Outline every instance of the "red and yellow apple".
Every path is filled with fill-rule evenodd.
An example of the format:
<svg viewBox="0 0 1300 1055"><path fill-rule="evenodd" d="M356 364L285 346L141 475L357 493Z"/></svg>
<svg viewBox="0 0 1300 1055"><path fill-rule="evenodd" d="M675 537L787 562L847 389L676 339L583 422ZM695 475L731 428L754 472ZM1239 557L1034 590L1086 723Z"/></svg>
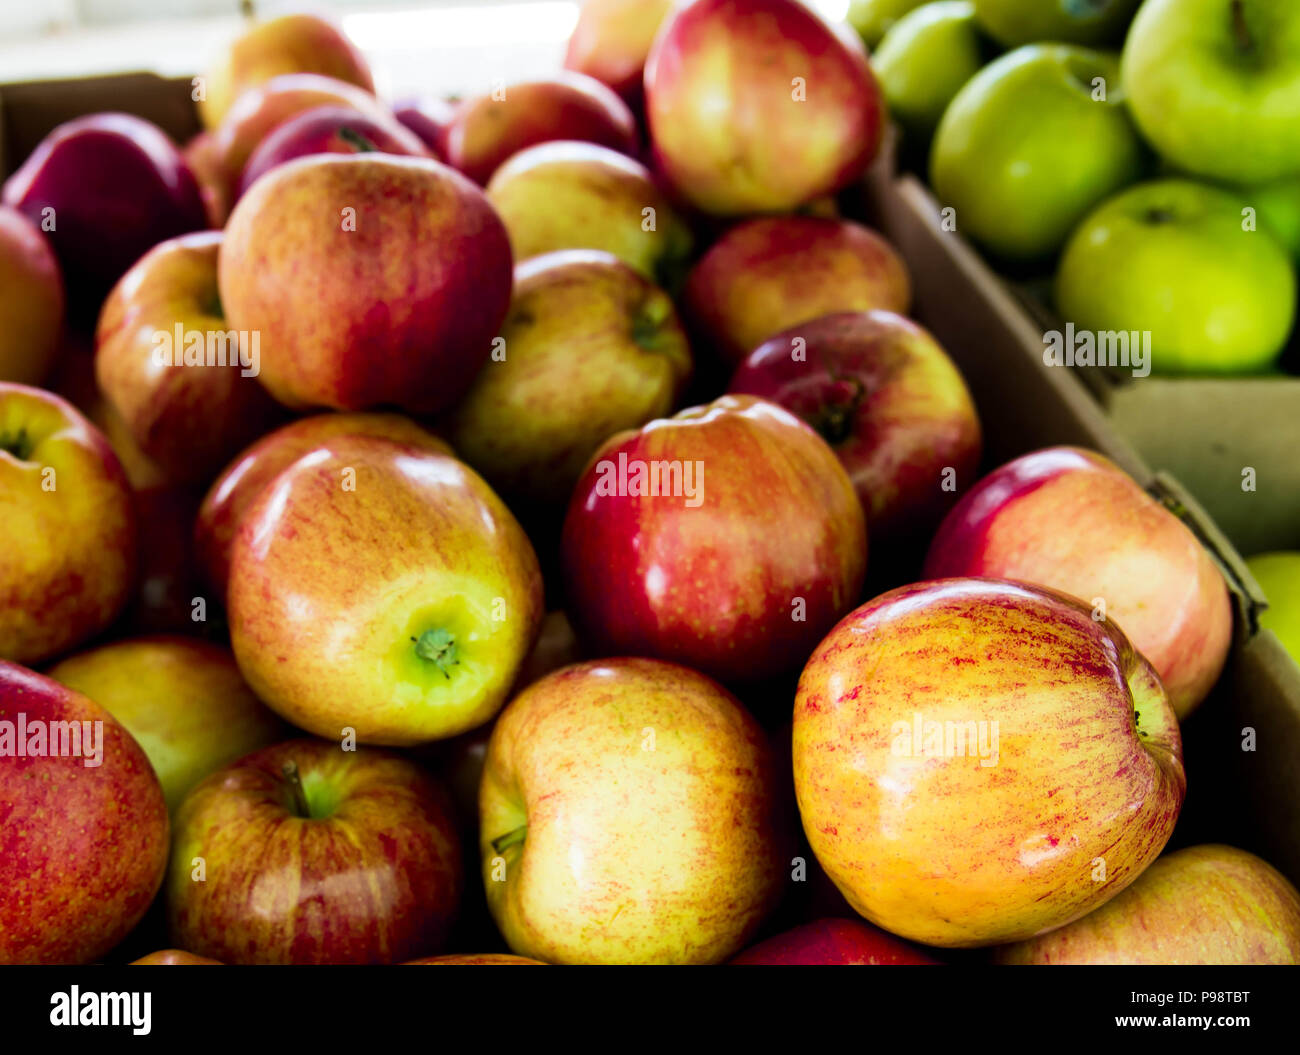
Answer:
<svg viewBox="0 0 1300 1055"><path fill-rule="evenodd" d="M906 314L911 304L911 285L906 266L896 251L874 231L850 221L822 217L787 216L755 219L737 225L722 235L690 272L684 291L684 312L704 339L732 366L740 364L751 351L774 335L829 313L883 310Z"/></svg>
<svg viewBox="0 0 1300 1055"><path fill-rule="evenodd" d="M833 918L813 921L767 939L747 949L729 962L733 965L933 965L939 962L903 940L862 922L846 919Z"/></svg>
<svg viewBox="0 0 1300 1055"><path fill-rule="evenodd" d="M400 963L442 945L455 914L463 882L461 850L442 788L417 765L392 753L366 748L348 751L322 740L298 739L264 748L211 775L187 796L176 817L173 850L167 881L168 917L171 940L180 947L227 964L345 964Z"/></svg>
<svg viewBox="0 0 1300 1055"><path fill-rule="evenodd" d="M1224 664L1232 637L1232 613L1227 585L1216 563L1189 528L1114 464L1096 453L1073 448L1050 448L1025 455L992 472L966 493L943 522L933 540L925 564L926 577L981 576L1029 582L1067 593L1114 620L1160 675L1178 718L1183 719L1209 694Z"/></svg>
<svg viewBox="0 0 1300 1055"><path fill-rule="evenodd" d="M789 864L790 839L780 825L775 767L762 729L734 698L708 678L686 668L650 660L625 658L566 667L533 684L510 703L493 729L480 795L480 844L482 873L492 914L513 952L552 963L718 963L740 949L778 899Z"/></svg>
<svg viewBox="0 0 1300 1055"><path fill-rule="evenodd" d="M568 42L564 59L565 68L591 76L612 88L635 110L640 108L643 98L643 75L645 63L658 30L673 5L673 0L588 0L580 9L577 23Z"/></svg>
<svg viewBox="0 0 1300 1055"><path fill-rule="evenodd" d="M171 949L167 949L154 952L131 962L131 965L221 965L220 961L194 955L183 950Z"/></svg>
<svg viewBox="0 0 1300 1055"><path fill-rule="evenodd" d="M0 381L0 517L6 543L0 550L0 658L33 664L57 655L106 628L121 611L134 585L136 561L136 526L131 494L122 467L105 437L68 402L44 390Z"/></svg>
<svg viewBox="0 0 1300 1055"><path fill-rule="evenodd" d="M161 788L145 754L124 727L95 702L23 667L0 660L0 964L81 964L97 960L129 934L147 910L162 881L168 853L168 818Z"/></svg>
<svg viewBox="0 0 1300 1055"><path fill-rule="evenodd" d="M476 473L450 456L371 436L342 436L327 440L286 469L263 489L240 520L230 559L229 616L233 648L242 673L258 696L295 725L332 740L353 733L359 742L404 746L457 735L491 719L499 709L534 641L543 614L541 577L532 547L511 513Z"/></svg>
<svg viewBox="0 0 1300 1055"><path fill-rule="evenodd" d="M838 624L810 657L798 684L793 727L794 783L803 826L816 858L858 913L894 934L931 945L966 947L1020 940L1068 923L1105 903L1135 880L1164 847L1179 814L1186 785L1177 719L1159 677L1112 621L1095 621L1090 610L1062 594L993 579L948 579L901 587L864 604Z"/></svg>
<svg viewBox="0 0 1300 1055"><path fill-rule="evenodd" d="M0 319L5 320L0 332L0 380L34 385L43 382L51 371L61 347L65 298L61 273L52 249L37 226L22 213L6 206L0 206Z"/></svg>

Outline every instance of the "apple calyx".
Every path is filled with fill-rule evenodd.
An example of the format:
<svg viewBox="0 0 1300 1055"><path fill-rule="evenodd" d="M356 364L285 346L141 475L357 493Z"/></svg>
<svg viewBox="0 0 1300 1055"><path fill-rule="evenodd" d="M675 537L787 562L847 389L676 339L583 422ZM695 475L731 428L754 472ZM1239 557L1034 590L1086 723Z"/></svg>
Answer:
<svg viewBox="0 0 1300 1055"><path fill-rule="evenodd" d="M506 849L524 842L527 834L527 825L525 824L492 840L490 844L495 854L502 854Z"/></svg>
<svg viewBox="0 0 1300 1055"><path fill-rule="evenodd" d="M820 404L809 422L830 446L835 447L850 438L853 433L853 423L865 391L862 381L855 377L840 378L832 377L832 385L825 401Z"/></svg>
<svg viewBox="0 0 1300 1055"><path fill-rule="evenodd" d="M292 806L296 816L306 819L310 819L312 815L308 800L296 762L289 760L282 765L282 774L291 791L292 801Z"/></svg>
<svg viewBox="0 0 1300 1055"><path fill-rule="evenodd" d="M9 453L19 461L28 461L34 446L25 426L20 426L16 433L0 432L0 449Z"/></svg>
<svg viewBox="0 0 1300 1055"><path fill-rule="evenodd" d="M448 668L459 663L458 652L455 638L449 631L440 628L433 630L425 630L418 639L412 636L411 640L416 643L415 652L423 660L433 663L449 681L451 675Z"/></svg>
<svg viewBox="0 0 1300 1055"><path fill-rule="evenodd" d="M369 153L378 151L378 147L374 142L351 127L341 126L338 130L339 138L354 148L359 153Z"/></svg>
<svg viewBox="0 0 1300 1055"><path fill-rule="evenodd" d="M1255 47L1255 42L1245 18L1244 0L1232 0L1230 5L1234 40L1239 51L1243 53L1251 53Z"/></svg>

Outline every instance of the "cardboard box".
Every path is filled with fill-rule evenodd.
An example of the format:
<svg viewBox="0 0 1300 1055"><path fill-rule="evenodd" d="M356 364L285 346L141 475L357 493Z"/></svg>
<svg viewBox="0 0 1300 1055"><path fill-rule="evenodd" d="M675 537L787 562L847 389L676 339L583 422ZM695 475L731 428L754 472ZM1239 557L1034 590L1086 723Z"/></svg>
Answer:
<svg viewBox="0 0 1300 1055"><path fill-rule="evenodd" d="M939 213L927 190L912 178L895 179L887 156L868 179L861 204L867 216L904 254L914 279L916 317L947 348L967 379L980 413L986 440L986 469L1030 450L1057 444L1074 444L1097 450L1114 460L1187 522L1216 556L1230 583L1236 607L1236 636L1228 665L1211 698L1183 726L1189 777L1188 799L1171 846L1218 840L1256 851L1300 883L1300 671L1270 632L1258 632L1256 619L1264 600L1230 542L1172 474L1152 472L1133 445L1123 438L1073 372L1043 365L1040 331L1009 291L962 240L941 230ZM188 82L143 75L0 86L0 170L11 171L51 127L74 116L104 109L125 110L153 120L180 141L197 131ZM903 582L920 574L915 564L884 569L888 577ZM1254 730L1254 750L1242 750L1243 730Z"/></svg>

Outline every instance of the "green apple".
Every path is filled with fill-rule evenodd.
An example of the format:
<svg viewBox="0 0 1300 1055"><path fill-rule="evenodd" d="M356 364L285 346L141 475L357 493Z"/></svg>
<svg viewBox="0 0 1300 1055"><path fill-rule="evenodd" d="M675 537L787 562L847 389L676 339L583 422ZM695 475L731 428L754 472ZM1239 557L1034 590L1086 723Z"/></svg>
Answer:
<svg viewBox="0 0 1300 1055"><path fill-rule="evenodd" d="M936 132L930 159L931 182L943 205L955 207L957 228L998 256L1011 260L1035 260L1049 256L1062 246L1074 226L1097 202L1141 177L1145 160L1143 144L1125 109L1117 55L1066 45L1029 45L1008 53L984 68L962 87L945 112Z"/></svg>
<svg viewBox="0 0 1300 1055"><path fill-rule="evenodd" d="M927 0L851 0L845 17L847 22L856 30L869 48L875 48L888 30L896 21L914 9L924 4Z"/></svg>
<svg viewBox="0 0 1300 1055"><path fill-rule="evenodd" d="M1077 228L1063 254L1054 289L1059 313L1080 330L1150 334L1151 371L1166 374L1239 374L1267 370L1287 343L1296 311L1296 278L1291 260L1276 238L1244 223L1242 199L1221 189L1187 180L1160 180L1132 187L1102 204Z"/></svg>
<svg viewBox="0 0 1300 1055"><path fill-rule="evenodd" d="M1122 74L1133 116L1149 141L1165 157L1187 171L1228 182L1257 183L1300 174L1300 5L1291 0L1147 0L1134 21L1123 50Z"/></svg>
<svg viewBox="0 0 1300 1055"><path fill-rule="evenodd" d="M892 116L913 136L924 138L933 132L949 103L963 85L984 65L980 36L974 20L974 7L966 0L942 0L922 6L903 16L886 33L870 60L879 80Z"/></svg>
<svg viewBox="0 0 1300 1055"><path fill-rule="evenodd" d="M1244 188L1239 191L1247 203L1256 206L1259 223L1277 237L1296 259L1300 262L1300 177L1293 177L1254 187Z"/></svg>
<svg viewBox="0 0 1300 1055"><path fill-rule="evenodd" d="M1269 606L1260 618L1261 626L1273 631L1291 656L1300 664L1300 551L1285 551L1257 555L1247 560L1247 566L1265 593Z"/></svg>
<svg viewBox="0 0 1300 1055"><path fill-rule="evenodd" d="M1003 46L1014 47L1033 42L1048 41L1096 45L1119 40L1141 0L973 0L978 21Z"/></svg>

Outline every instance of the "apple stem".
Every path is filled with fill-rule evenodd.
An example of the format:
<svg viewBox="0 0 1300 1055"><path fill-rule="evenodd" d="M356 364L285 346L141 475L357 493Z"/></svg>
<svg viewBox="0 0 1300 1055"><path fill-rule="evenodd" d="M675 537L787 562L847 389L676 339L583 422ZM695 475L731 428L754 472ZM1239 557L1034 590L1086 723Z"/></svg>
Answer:
<svg viewBox="0 0 1300 1055"><path fill-rule="evenodd" d="M309 805L296 762L289 760L282 765L282 773L292 792L294 807L299 817L310 818L311 814Z"/></svg>
<svg viewBox="0 0 1300 1055"><path fill-rule="evenodd" d="M459 661L457 648L454 636L444 629L424 631L417 640L414 636L410 639L416 643L415 652L420 658L433 663L443 674L445 678L450 679L449 667L457 665Z"/></svg>
<svg viewBox="0 0 1300 1055"><path fill-rule="evenodd" d="M362 153L377 152L377 147L374 142L350 127L344 126L338 129L339 137Z"/></svg>
<svg viewBox="0 0 1300 1055"><path fill-rule="evenodd" d="M492 840L490 845L495 853L499 854L510 847L524 842L527 832L527 825L523 825L511 831Z"/></svg>
<svg viewBox="0 0 1300 1055"><path fill-rule="evenodd" d="M1245 18L1244 0L1232 0L1231 6L1233 30L1239 50L1246 52L1253 50L1255 43Z"/></svg>
<svg viewBox="0 0 1300 1055"><path fill-rule="evenodd" d="M20 461L25 461L30 453L30 446L28 434L25 426L20 426L16 434L0 433L0 449L8 452Z"/></svg>

